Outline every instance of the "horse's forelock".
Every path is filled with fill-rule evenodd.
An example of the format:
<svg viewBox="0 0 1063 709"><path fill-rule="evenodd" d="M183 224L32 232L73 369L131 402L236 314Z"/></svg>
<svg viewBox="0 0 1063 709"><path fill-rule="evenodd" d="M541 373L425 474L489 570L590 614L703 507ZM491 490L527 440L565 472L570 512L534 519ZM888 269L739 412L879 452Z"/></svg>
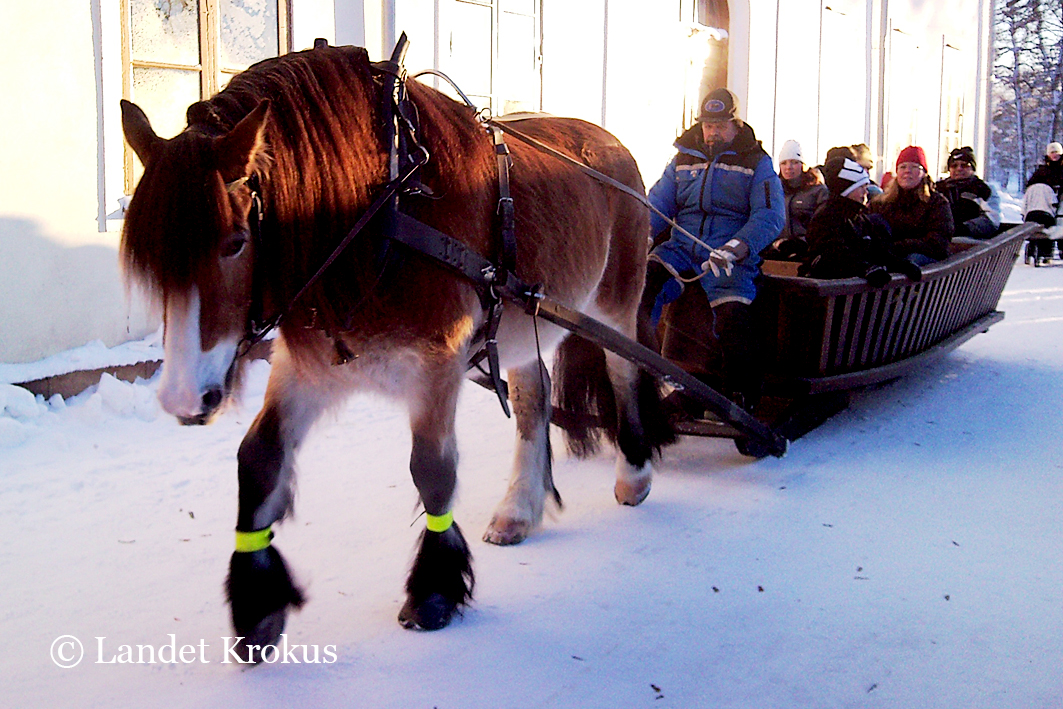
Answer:
<svg viewBox="0 0 1063 709"><path fill-rule="evenodd" d="M126 214L120 251L127 276L160 297L171 291L185 291L200 280L210 265L214 249L233 220L221 177L214 163L211 138L188 130L164 143L144 172Z"/></svg>

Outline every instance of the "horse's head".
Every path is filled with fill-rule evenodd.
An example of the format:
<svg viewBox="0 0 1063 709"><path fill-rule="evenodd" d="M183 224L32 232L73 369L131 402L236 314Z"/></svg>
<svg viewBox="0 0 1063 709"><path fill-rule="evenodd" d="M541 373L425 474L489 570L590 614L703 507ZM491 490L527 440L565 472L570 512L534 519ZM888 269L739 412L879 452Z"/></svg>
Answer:
<svg viewBox="0 0 1063 709"><path fill-rule="evenodd" d="M265 126L269 113L269 101L263 101L228 133L191 126L169 141L156 136L144 112L133 103L122 101L123 128L127 141L144 165L144 172L126 213L121 249L126 276L141 285L161 305L164 321L164 363L158 398L163 408L186 424L205 424L232 392L237 375L237 350L246 330L252 298L254 247L249 220L254 196L246 183L262 159Z"/></svg>

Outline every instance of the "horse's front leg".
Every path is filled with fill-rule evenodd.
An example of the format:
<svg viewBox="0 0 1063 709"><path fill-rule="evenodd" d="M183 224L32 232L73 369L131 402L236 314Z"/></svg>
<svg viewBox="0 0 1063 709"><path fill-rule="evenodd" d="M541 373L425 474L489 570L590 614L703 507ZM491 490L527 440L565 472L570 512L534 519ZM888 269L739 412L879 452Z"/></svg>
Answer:
<svg viewBox="0 0 1063 709"><path fill-rule="evenodd" d="M242 442L238 454L239 499L235 550L231 557L227 588L233 627L238 638L235 652L245 662L261 662L270 645L275 645L284 628L289 607L300 607L304 601L303 594L293 581L282 556L272 544L271 525L284 517L291 509L295 450L328 402L318 393L306 390L294 371L283 347L276 347L264 405Z"/></svg>
<svg viewBox="0 0 1063 709"><path fill-rule="evenodd" d="M419 549L406 583L407 599L397 618L403 627L435 630L445 627L458 609L471 599L474 580L469 549L460 529L454 521L451 507L456 486L457 449L454 425L458 392L463 379L459 362L437 363L425 369L422 385L410 401L412 444L410 469L426 513L426 528L421 537Z"/></svg>
<svg viewBox="0 0 1063 709"><path fill-rule="evenodd" d="M523 367L508 371L509 394L517 426L517 436L512 474L506 495L497 508L483 538L487 542L500 545L516 544L524 540L542 521L547 493L551 493L559 507L561 502L552 480L552 459L549 435L550 409L550 379L546 368L539 359Z"/></svg>

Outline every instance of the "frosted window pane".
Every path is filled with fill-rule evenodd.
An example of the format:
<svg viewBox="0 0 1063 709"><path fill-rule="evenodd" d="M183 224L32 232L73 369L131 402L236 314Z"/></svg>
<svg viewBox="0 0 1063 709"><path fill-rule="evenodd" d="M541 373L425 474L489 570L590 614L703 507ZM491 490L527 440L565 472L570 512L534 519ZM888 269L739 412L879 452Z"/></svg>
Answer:
<svg viewBox="0 0 1063 709"><path fill-rule="evenodd" d="M492 8L459 1L454 3L452 27L449 50L450 57L449 74L468 95L487 96L491 94L492 50Z"/></svg>
<svg viewBox="0 0 1063 709"><path fill-rule="evenodd" d="M276 0L222 0L220 4L221 10L221 39L220 58L222 67L230 69L243 69L254 63L278 55L278 4Z"/></svg>
<svg viewBox="0 0 1063 709"><path fill-rule="evenodd" d="M537 70L537 52L535 44L536 35L534 18L507 13L503 13L499 27L499 71L496 77L496 84L505 101L503 109L506 113L518 110L538 110L540 87Z"/></svg>
<svg viewBox="0 0 1063 709"><path fill-rule="evenodd" d="M186 125L185 115L188 106L199 100L200 94L199 72L150 68L133 68L133 99L147 114L154 130L160 137L169 138L180 132Z"/></svg>
<svg viewBox="0 0 1063 709"><path fill-rule="evenodd" d="M199 65L198 0L130 0L130 26L132 58L177 64Z"/></svg>

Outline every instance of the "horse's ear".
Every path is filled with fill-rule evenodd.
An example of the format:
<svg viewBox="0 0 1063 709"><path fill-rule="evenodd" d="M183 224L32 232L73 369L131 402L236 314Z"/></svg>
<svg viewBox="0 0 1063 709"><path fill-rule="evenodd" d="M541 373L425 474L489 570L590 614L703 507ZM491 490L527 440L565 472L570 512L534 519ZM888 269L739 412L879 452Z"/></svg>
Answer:
<svg viewBox="0 0 1063 709"><path fill-rule="evenodd" d="M270 108L270 100L262 101L226 135L216 140L216 152L219 170L224 180L228 182L249 176L252 172L255 159L264 146L264 134Z"/></svg>
<svg viewBox="0 0 1063 709"><path fill-rule="evenodd" d="M147 165L156 147L161 141L152 128L148 119L143 110L132 102L122 99L120 103L121 107L123 132L127 141L143 164Z"/></svg>

